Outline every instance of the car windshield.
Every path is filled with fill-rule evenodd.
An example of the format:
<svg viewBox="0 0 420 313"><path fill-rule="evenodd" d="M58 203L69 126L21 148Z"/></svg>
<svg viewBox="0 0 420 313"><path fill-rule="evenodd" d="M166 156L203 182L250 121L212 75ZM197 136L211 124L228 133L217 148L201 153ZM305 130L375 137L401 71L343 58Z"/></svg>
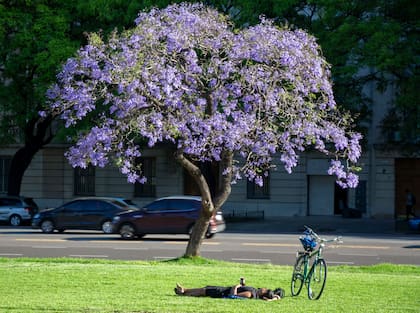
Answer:
<svg viewBox="0 0 420 313"><path fill-rule="evenodd" d="M113 204L125 209L131 208L136 206L131 200L123 199L116 199L110 202L114 203Z"/></svg>
<svg viewBox="0 0 420 313"><path fill-rule="evenodd" d="M128 199L125 199L121 201L129 205L130 206L136 206L136 205L132 200Z"/></svg>

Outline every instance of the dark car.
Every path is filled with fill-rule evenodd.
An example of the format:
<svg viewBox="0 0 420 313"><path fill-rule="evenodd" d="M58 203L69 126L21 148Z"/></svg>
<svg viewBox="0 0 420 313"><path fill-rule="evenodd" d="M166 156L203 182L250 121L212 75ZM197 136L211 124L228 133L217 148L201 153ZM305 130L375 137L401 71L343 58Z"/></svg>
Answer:
<svg viewBox="0 0 420 313"><path fill-rule="evenodd" d="M62 232L67 229L97 230L101 230L105 233L112 233L112 220L113 216L119 213L134 210L139 210L130 201L119 198L103 197L89 197L85 198L79 198L64 204L57 208L44 210L34 216L32 222L32 228L39 228L46 233L51 233L55 230Z"/></svg>
<svg viewBox="0 0 420 313"><path fill-rule="evenodd" d="M25 222L29 222L32 218L38 211L38 207L34 200L30 197L18 196L0 196L0 221L4 221L8 222L11 226L18 226Z"/></svg>
<svg viewBox="0 0 420 313"><path fill-rule="evenodd" d="M148 234L190 234L195 223L199 216L201 208L201 197L189 196L172 196L158 199L148 204L140 210L121 213L114 217L113 222L114 232L120 234L123 239L132 239L136 237L140 238ZM206 238L212 238L215 233L225 230L225 223L222 212L217 212L211 219L208 229L206 233Z"/></svg>

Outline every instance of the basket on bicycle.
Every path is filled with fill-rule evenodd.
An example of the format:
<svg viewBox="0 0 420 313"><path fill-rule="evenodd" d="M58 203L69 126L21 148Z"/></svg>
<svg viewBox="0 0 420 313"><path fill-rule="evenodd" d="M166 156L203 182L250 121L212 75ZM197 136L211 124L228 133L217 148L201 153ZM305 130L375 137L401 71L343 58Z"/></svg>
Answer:
<svg viewBox="0 0 420 313"><path fill-rule="evenodd" d="M317 243L316 239L312 236L308 234L307 234L303 237L301 237L299 238L303 247L305 251L313 251L317 245Z"/></svg>

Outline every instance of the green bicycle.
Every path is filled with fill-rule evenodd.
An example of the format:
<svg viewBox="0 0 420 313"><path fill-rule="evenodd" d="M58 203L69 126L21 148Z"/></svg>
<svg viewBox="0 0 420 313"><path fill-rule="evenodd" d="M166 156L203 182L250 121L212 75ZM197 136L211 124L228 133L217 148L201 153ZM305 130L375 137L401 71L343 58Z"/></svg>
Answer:
<svg viewBox="0 0 420 313"><path fill-rule="evenodd" d="M325 286L327 275L327 267L326 262L322 256L322 252L326 242L335 242L342 243L341 237L337 237L333 239L329 240L322 238L306 225L305 228L304 235L299 238L305 251L298 251L296 257L297 257L294 268L291 284L291 293L293 297L299 295L304 284L307 284L308 298L312 300L316 300L320 298ZM313 260L311 267L310 265L311 260Z"/></svg>

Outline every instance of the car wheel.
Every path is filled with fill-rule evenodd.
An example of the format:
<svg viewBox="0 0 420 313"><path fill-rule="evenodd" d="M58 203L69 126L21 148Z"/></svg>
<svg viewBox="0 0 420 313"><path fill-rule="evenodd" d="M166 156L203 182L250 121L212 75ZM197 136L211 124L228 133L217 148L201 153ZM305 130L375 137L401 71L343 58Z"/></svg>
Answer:
<svg viewBox="0 0 420 313"><path fill-rule="evenodd" d="M123 239L134 239L136 236L135 230L133 226L130 224L125 224L121 226L120 230L120 234Z"/></svg>
<svg viewBox="0 0 420 313"><path fill-rule="evenodd" d="M216 233L211 233L207 231L205 235L205 238L208 239L213 238L215 234Z"/></svg>
<svg viewBox="0 0 420 313"><path fill-rule="evenodd" d="M203 237L204 238L210 239L211 238L215 235L211 233L207 230ZM188 228L188 235L191 237L192 232L194 227L194 224L192 225Z"/></svg>
<svg viewBox="0 0 420 313"><path fill-rule="evenodd" d="M21 217L18 215L15 214L11 216L9 220L10 225L14 226L18 226L21 225L22 221Z"/></svg>
<svg viewBox="0 0 420 313"><path fill-rule="evenodd" d="M214 237L215 233L211 233L210 228L210 226L209 226L204 236L206 239L210 239L210 238Z"/></svg>
<svg viewBox="0 0 420 313"><path fill-rule="evenodd" d="M47 233L52 233L54 230L54 225L52 221L50 220L45 220L41 223L40 227L42 231L42 232Z"/></svg>
<svg viewBox="0 0 420 313"><path fill-rule="evenodd" d="M102 231L107 234L111 234L113 231L113 226L111 221L110 220L106 220L108 221L103 222L101 226Z"/></svg>

